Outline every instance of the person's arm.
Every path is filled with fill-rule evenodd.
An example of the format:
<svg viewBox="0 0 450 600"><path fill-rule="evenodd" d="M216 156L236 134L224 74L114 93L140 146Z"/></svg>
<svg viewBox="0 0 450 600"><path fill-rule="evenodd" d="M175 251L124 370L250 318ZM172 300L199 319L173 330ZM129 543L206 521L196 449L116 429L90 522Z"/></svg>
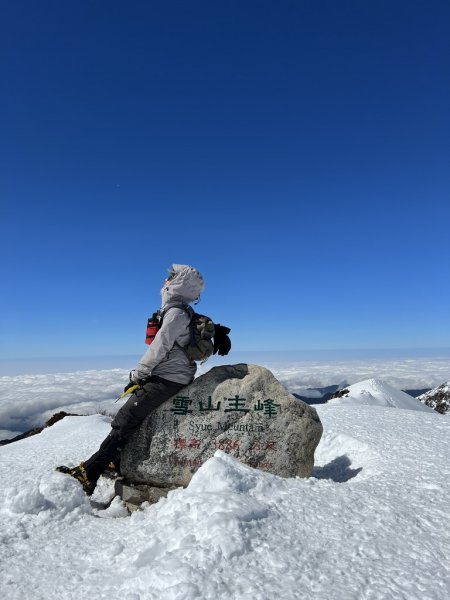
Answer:
<svg viewBox="0 0 450 600"><path fill-rule="evenodd" d="M168 354L173 347L178 338L186 332L189 325L189 315L182 309L174 307L168 310L164 317L162 327L157 333L152 343L142 357L130 375L130 379L135 383L149 377L152 371Z"/></svg>

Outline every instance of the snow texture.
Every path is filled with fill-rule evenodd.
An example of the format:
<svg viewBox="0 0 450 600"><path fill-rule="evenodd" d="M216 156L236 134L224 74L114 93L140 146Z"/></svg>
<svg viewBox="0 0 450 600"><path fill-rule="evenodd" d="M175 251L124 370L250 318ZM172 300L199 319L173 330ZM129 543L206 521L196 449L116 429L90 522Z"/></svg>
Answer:
<svg viewBox="0 0 450 600"><path fill-rule="evenodd" d="M285 599L370 600L396 599L447 600L450 596L450 514L447 507L450 494L450 419L436 413L373 405L347 406L339 403L317 407L325 431L316 453L316 466L310 479L284 479L252 469L219 451L199 469L186 489L177 489L159 502L129 516L117 497L107 511L94 510L76 481L53 470L57 464L74 464L90 455L109 431L109 418L102 416L68 417L37 435L0 448L1 511L0 584L4 600L71 600L80 598L134 600L193 600L208 599L262 600ZM95 496L99 500L112 495L111 483L103 479Z"/></svg>

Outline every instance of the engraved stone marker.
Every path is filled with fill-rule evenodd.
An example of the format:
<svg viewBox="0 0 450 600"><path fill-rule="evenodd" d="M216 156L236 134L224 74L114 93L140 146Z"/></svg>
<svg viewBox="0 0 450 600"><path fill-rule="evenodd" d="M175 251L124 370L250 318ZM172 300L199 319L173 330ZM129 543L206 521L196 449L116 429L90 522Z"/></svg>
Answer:
<svg viewBox="0 0 450 600"><path fill-rule="evenodd" d="M228 453L247 465L284 477L309 477L314 464L314 453L322 434L322 425L314 408L296 399L280 384L269 370L255 365L238 364L212 368L148 416L122 452L121 471L128 482L163 487L186 486L197 469L218 450Z"/></svg>

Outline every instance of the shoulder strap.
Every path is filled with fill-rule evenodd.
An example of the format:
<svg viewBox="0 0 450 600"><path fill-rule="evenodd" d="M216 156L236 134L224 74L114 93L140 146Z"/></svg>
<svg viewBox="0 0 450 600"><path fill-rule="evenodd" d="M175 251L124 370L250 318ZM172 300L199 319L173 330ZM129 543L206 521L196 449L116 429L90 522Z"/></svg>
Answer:
<svg viewBox="0 0 450 600"><path fill-rule="evenodd" d="M174 308L178 308L183 310L187 313L190 318L191 322L193 317L195 313L195 311L190 306L184 303L176 303L172 304L164 310L160 310L160 318L159 325L161 328L165 314L171 309Z"/></svg>

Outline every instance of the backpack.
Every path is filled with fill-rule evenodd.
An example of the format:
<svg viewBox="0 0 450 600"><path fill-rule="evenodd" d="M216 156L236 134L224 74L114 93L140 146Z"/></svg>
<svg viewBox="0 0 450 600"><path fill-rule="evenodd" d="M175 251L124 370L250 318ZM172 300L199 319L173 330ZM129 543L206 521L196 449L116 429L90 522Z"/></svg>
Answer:
<svg viewBox="0 0 450 600"><path fill-rule="evenodd" d="M204 362L214 353L214 344L213 339L215 332L215 326L212 320L207 316L197 313L189 306L181 306L190 316L190 330L191 336L189 344L182 348L190 360Z"/></svg>
<svg viewBox="0 0 450 600"><path fill-rule="evenodd" d="M183 309L190 316L190 340L187 346L178 346L183 349L189 360L205 362L212 354L227 355L231 348L231 344L228 334L230 330L229 328L213 322L208 316L197 313L189 305L180 303L171 305L167 310L174 307ZM148 320L147 327L146 344L151 344L157 332L162 325L165 312L158 311Z"/></svg>

